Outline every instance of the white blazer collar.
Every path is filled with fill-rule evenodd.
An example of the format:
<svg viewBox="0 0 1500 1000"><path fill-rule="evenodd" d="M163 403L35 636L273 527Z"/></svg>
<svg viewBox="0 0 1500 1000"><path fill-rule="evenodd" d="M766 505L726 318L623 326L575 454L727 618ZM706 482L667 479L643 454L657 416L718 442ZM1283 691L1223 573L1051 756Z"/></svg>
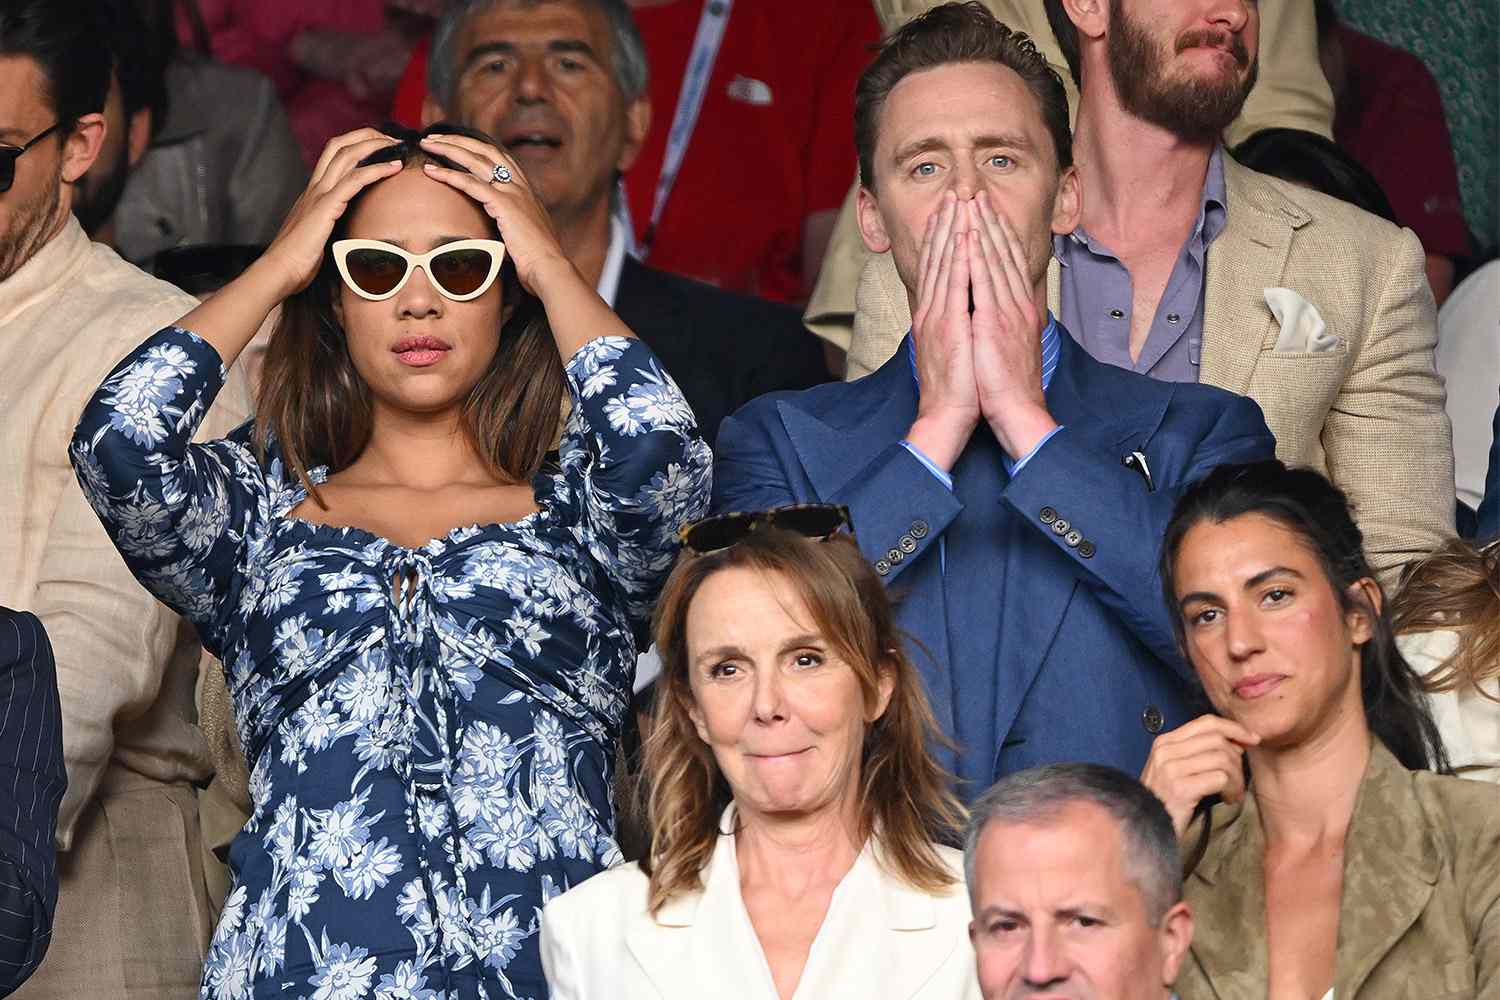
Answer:
<svg viewBox="0 0 1500 1000"><path fill-rule="evenodd" d="M699 969L717 981L747 984L742 996L754 996L761 991L748 986L765 979L764 963L740 894L735 834L721 834L703 874L703 888L674 897L653 916L645 913L627 933L627 946L666 1000L685 1000L702 997ZM886 872L878 860L878 838L871 838L836 891L842 920L855 919L861 927L823 927L816 947L846 950L847 943L857 941L860 953L883 952L897 959L890 963L878 961L840 962L840 991L853 989L843 995L906 997L915 995L932 974L964 940L961 928L954 933L921 933L940 930L937 901ZM818 966L811 955L798 992L804 996L817 995ZM721 816L720 831L734 831L735 812L732 804ZM855 905L845 905L851 893L856 899Z"/></svg>

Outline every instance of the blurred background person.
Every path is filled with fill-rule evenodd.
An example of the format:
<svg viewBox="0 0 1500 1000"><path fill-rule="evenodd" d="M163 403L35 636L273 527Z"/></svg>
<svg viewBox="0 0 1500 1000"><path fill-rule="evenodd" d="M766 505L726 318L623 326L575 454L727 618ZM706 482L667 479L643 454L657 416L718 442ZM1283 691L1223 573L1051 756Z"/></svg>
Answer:
<svg viewBox="0 0 1500 1000"><path fill-rule="evenodd" d="M398 80L417 38L429 30L443 5L442 0L200 0L178 9L177 28L183 42L208 53L221 62L255 70L272 80L286 111L307 168L313 165L329 139L366 123L386 119Z"/></svg>
<svg viewBox="0 0 1500 1000"><path fill-rule="evenodd" d="M1495 426L1500 423L1500 310L1500 260L1491 260L1472 272L1460 282L1438 313L1439 336L1435 354L1436 366L1444 378L1447 395L1446 407L1453 429L1455 485L1459 536L1484 542L1500 534L1500 438Z"/></svg>
<svg viewBox="0 0 1500 1000"><path fill-rule="evenodd" d="M1421 676L1428 704L1441 735L1450 765L1458 776L1500 783L1500 540L1491 540L1479 546L1455 539L1409 569L1392 604L1392 624L1402 655Z"/></svg>
<svg viewBox="0 0 1500 1000"><path fill-rule="evenodd" d="M1436 303L1441 306L1454 287L1455 261L1471 253L1471 243L1462 205L1454 149L1436 79L1418 56L1360 32L1340 21L1335 0L1314 0L1318 37L1318 56L1335 98L1334 140L1370 171L1390 199L1398 224L1414 230L1426 253L1426 272Z"/></svg>
<svg viewBox="0 0 1500 1000"><path fill-rule="evenodd" d="M1415 981L1424 996L1492 996L1500 979L1500 788L1447 775L1446 757L1416 674L1396 648L1389 615L1344 495L1318 473L1271 462L1219 468L1181 498L1161 549L1163 590L1181 643L1215 712L1158 737L1141 779L1165 803L1190 859L1186 895L1196 918L1190 961L1177 985L1182 1000L1235 995L1353 999L1406 995Z"/></svg>
<svg viewBox="0 0 1500 1000"><path fill-rule="evenodd" d="M1319 134L1296 129L1276 128L1258 131L1229 151L1240 164L1251 169L1340 199L1390 222L1396 222L1394 211L1378 181L1356 160L1336 143Z"/></svg>
<svg viewBox="0 0 1500 1000"><path fill-rule="evenodd" d="M952 1000L977 997L972 950L962 932L969 914L958 851L939 845L956 838L962 813L926 744L939 737L918 676L904 652L882 582L847 534L835 534L848 520L842 508L811 505L712 518L684 531L685 549L656 607L655 636L664 666L644 759L651 845L648 859L603 873L549 902L541 917L543 959L553 1000L706 996L768 1000L798 996Z"/></svg>
<svg viewBox="0 0 1500 1000"><path fill-rule="evenodd" d="M652 116L645 48L625 0L465 0L448 9L435 36L423 121L452 120L491 134L519 160L547 209L566 252L626 324L654 349L687 397L706 440L715 444L720 421L752 398L779 389L803 388L828 379L820 348L801 325L796 309L717 289L640 262L629 253L630 232L614 214L619 174L630 169L648 138ZM738 245L751 239L735 222L705 212L702 222L717 244ZM754 177L753 162L724 168L735 178Z"/></svg>
<svg viewBox="0 0 1500 1000"><path fill-rule="evenodd" d="M103 151L85 179L85 196L75 210L90 236L117 249L123 257L152 270L159 254L174 248L231 245L262 247L268 243L305 183L307 174L274 89L266 78L248 69L226 66L176 41L174 13L198 0L99 0L108 19L108 37L116 68L105 113L108 129Z"/></svg>
<svg viewBox="0 0 1500 1000"><path fill-rule="evenodd" d="M974 803L965 844L965 865L974 914L970 928L984 1000L1020 1000L1032 997L1077 997L1092 1000L1168 1000L1194 933L1192 911L1182 899L1183 879L1178 844L1170 817L1154 794L1121 771L1097 764L1067 763L1046 765L1005 776Z"/></svg>
<svg viewBox="0 0 1500 1000"><path fill-rule="evenodd" d="M54 839L58 810L67 782L63 756L56 666L44 628L35 615L0 607L0 754L0 888L0 995L9 995L32 974L50 946L58 890L57 853Z"/></svg>
<svg viewBox="0 0 1500 1000"><path fill-rule="evenodd" d="M811 5L788 0L625 0L639 29L650 70L646 91L652 111L651 129L623 177L623 199L615 205L637 257L655 267L737 292L792 303L805 302L817 277L839 206L855 171L848 141L856 81L881 33L870 0L827 0ZM398 121L416 123L428 86L428 48L420 45L398 88L394 112Z"/></svg>

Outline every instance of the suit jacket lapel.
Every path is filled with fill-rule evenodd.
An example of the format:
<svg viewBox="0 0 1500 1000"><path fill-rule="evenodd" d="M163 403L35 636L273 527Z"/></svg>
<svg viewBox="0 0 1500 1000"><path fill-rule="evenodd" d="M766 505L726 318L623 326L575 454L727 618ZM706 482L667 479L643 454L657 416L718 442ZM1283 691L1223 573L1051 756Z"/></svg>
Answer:
<svg viewBox="0 0 1500 1000"><path fill-rule="evenodd" d="M834 424L805 411L794 398L782 401L777 409L800 463L821 502L847 502L841 495L854 477L883 450L904 437L916 415L917 391L910 369L906 339L880 369L856 383L860 392L843 397ZM910 651L927 688L932 707L942 732L953 733L951 658L940 561L935 557L909 561L899 569L897 614L899 625L921 643ZM934 750L946 768L953 769L957 758L946 747ZM858 533L862 512L857 504L851 505L851 515Z"/></svg>
<svg viewBox="0 0 1500 1000"><path fill-rule="evenodd" d="M1422 914L1437 882L1441 861L1439 850L1422 819L1422 806L1413 793L1410 775L1379 740L1375 741L1346 841L1335 992L1337 997L1355 997L1370 973Z"/></svg>
<svg viewBox="0 0 1500 1000"><path fill-rule="evenodd" d="M1218 1000L1266 1000L1268 959L1265 929L1264 841L1254 795L1247 796L1242 807L1216 805L1211 815L1214 828L1209 850L1190 879L1208 884L1208 890L1189 893L1198 931L1191 944L1191 952Z"/></svg>
<svg viewBox="0 0 1500 1000"><path fill-rule="evenodd" d="M655 917L646 912L634 921L626 936L627 947L665 1000L701 1000L703 983L716 981L745 983L760 982L765 974L754 951L739 947L745 940L740 930L747 919L738 895L738 871L734 856L734 837L721 835L703 877L704 889L673 898ZM753 987L744 991L750 995L760 992ZM733 817L732 806L725 817Z"/></svg>
<svg viewBox="0 0 1500 1000"><path fill-rule="evenodd" d="M1024 541L1003 552L1008 579L996 667L1001 673L997 691L997 731L1003 743L1025 697L1047 657L1079 583L1078 571L1057 565L1058 555L1050 543L1032 534L1022 534ZM1112 417L1113 426L1104 439L1110 455L1122 455L1150 439L1166 411L1167 393L1153 394L1144 404L1138 397L1123 397L1113 391L1113 381L1093 378L1092 373L1104 364L1091 358L1065 329L1060 328L1060 357L1054 377L1045 394L1049 411L1057 422L1096 435L1103 414Z"/></svg>
<svg viewBox="0 0 1500 1000"><path fill-rule="evenodd" d="M1263 296L1264 289L1282 284L1293 232L1311 220L1311 216L1257 174L1227 156L1223 158L1226 188L1226 225L1207 250L1205 301L1200 381L1242 394L1248 390L1256 361L1269 335L1273 318Z"/></svg>

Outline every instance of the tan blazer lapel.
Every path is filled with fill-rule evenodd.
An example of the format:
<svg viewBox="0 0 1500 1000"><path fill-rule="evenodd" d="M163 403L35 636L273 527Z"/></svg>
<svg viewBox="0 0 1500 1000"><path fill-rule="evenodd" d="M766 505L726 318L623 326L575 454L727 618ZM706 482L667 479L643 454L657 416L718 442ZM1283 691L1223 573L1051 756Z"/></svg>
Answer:
<svg viewBox="0 0 1500 1000"><path fill-rule="evenodd" d="M1200 381L1241 394L1248 390L1256 362L1271 333L1273 317L1264 300L1264 288L1282 285L1294 231L1312 220L1307 212L1226 154L1223 159L1226 188L1226 226L1208 249Z"/></svg>
<svg viewBox="0 0 1500 1000"><path fill-rule="evenodd" d="M1188 882L1196 929L1191 948L1192 956L1201 968L1217 1000L1264 1000L1268 961L1265 932L1264 843L1254 796L1247 796L1243 807L1217 806L1212 815L1215 828L1209 849Z"/></svg>
<svg viewBox="0 0 1500 1000"><path fill-rule="evenodd" d="M1438 848L1422 820L1424 811L1414 792L1410 775L1378 739L1374 745L1347 839L1338 938L1335 996L1354 998L1375 967L1412 926L1426 907L1438 878L1441 860Z"/></svg>

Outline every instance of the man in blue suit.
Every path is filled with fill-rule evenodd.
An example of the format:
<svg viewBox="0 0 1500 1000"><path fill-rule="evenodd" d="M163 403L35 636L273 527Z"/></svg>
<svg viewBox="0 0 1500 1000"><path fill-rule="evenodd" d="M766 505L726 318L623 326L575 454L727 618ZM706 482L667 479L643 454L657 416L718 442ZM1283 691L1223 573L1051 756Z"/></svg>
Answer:
<svg viewBox="0 0 1500 1000"><path fill-rule="evenodd" d="M1194 683L1175 646L1156 567L1160 537L1180 489L1218 464L1272 457L1275 444L1255 403L1208 386L1164 383L1093 361L1046 311L1045 276L1053 233L1071 233L1081 209L1062 83L1024 36L1013 33L976 4L947 4L911 21L886 42L857 87L855 131L861 178L857 212L864 240L873 252L891 251L911 304L914 325L903 348L876 373L855 382L760 397L723 423L718 443L716 510L756 510L800 501L847 504L860 546L901 600L899 620L909 635L936 715L959 751L938 751L970 798L1005 773L1060 760L1100 761L1138 774L1156 734L1191 719Z"/></svg>

